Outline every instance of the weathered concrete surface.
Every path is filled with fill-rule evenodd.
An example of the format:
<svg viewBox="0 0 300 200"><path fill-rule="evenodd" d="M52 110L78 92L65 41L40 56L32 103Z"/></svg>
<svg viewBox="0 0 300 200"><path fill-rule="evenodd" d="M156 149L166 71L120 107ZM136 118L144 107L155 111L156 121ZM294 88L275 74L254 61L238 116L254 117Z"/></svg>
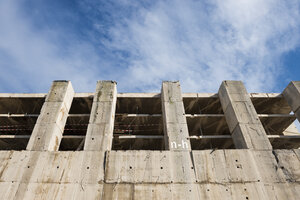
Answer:
<svg viewBox="0 0 300 200"><path fill-rule="evenodd" d="M189 134L185 114L184 107L181 94L180 83L176 82L165 81L162 85L161 95L162 109L164 124L164 131L165 135L166 149L170 149L172 151L190 151L191 147L190 142L188 138Z"/></svg>
<svg viewBox="0 0 300 200"><path fill-rule="evenodd" d="M58 150L61 139L68 115L69 109L70 109L74 94L74 90L73 89L70 81L54 81L48 94L45 102L42 108L39 116L35 125L31 136L26 149L36 151L43 150L54 151Z"/></svg>
<svg viewBox="0 0 300 200"><path fill-rule="evenodd" d="M181 93L180 82L175 82L166 81L162 83L161 96L162 109L163 117L164 129L165 143L166 149L171 150L167 156L169 160L170 164L169 171L171 175L171 183L186 183L190 185L195 182L195 176L194 169L192 164L191 143L190 145L189 135L185 113L184 106Z"/></svg>
<svg viewBox="0 0 300 200"><path fill-rule="evenodd" d="M62 115L58 112L63 106L67 115L70 108L74 93L69 82L55 82L47 96L36 126L40 128L31 135L32 144L38 144L38 140L43 140L43 145L33 145L25 151L0 151L0 199L139 199L168 199L172 200L193 199L209 199L213 200L222 199L299 199L300 193L300 149L277 149L273 150L265 139L266 133L262 129L278 129L270 133L280 136L286 136L283 132L290 123L294 120L295 116L287 116L291 109L281 94L251 94L252 102L243 84L230 82L226 85L221 86L219 94L185 94L183 101L179 82L164 82L162 88L162 94L116 94L116 83L109 81L99 81L95 93L77 94L78 98L86 98L73 107L73 114L78 117L90 117L85 144L83 151L55 151L52 137L48 137L44 132L61 135L66 122L58 119L66 119L66 115ZM158 117L150 114L160 114L163 119L166 150L160 151L131 150L121 151L111 151L116 104L120 113L128 118L137 117L141 118L135 121L137 126L148 124L148 130L153 129L153 124L161 126L158 120L150 120L145 118ZM235 145L244 149L225 149L193 150L189 141L189 132L187 128L186 110L190 118L198 117L198 121L189 124L191 130L201 128L194 124L203 123L204 117L220 118L219 123L213 123L215 118L207 123L204 135L195 134L196 139L201 136L216 136L220 130L224 136L228 135L227 131L246 139L241 143L235 138ZM81 102L85 102L86 110L92 110L89 116L85 113L76 113L76 109ZM130 113L136 110L135 103L139 106L163 104L153 109L145 109L139 108L137 113ZM159 126L153 135L124 135L127 136L163 136ZM183 144L182 139L187 139L187 148L180 148L179 143ZM84 135L66 135L70 138L75 137L84 138ZM14 135L0 135L5 139ZM0 96L0 108L9 109L2 105ZM52 127L53 123L57 124L58 130ZM199 103L201 113L196 112ZM116 97L124 98L117 103ZM3 113L2 118L12 115ZM176 141L176 146L172 146L171 141ZM46 95L36 95L41 99ZM256 122L262 120L264 125ZM224 115L228 124L224 123ZM134 101L135 95L139 98ZM15 107L16 111L22 110ZM150 100L155 97L155 101ZM259 111L259 116L255 109Z"/></svg>
<svg viewBox="0 0 300 200"><path fill-rule="evenodd" d="M116 82L110 81L98 81L97 83L96 90L93 101L91 113L85 141L84 150L89 151L103 151L110 150L112 145L113 132L115 115L116 103L117 95Z"/></svg>
<svg viewBox="0 0 300 200"><path fill-rule="evenodd" d="M262 125L245 87L241 81L223 81L220 87L219 92L219 96L225 116L230 131L236 148L248 149L267 150L273 149L268 139L265 131Z"/></svg>
<svg viewBox="0 0 300 200"><path fill-rule="evenodd" d="M282 94L283 94L284 98L285 98L295 114L299 122L300 122L300 81L291 81L287 87L285 89Z"/></svg>
<svg viewBox="0 0 300 200"><path fill-rule="evenodd" d="M297 199L300 194L300 167L300 151L294 150L258 151L252 150L207 150L203 151L192 151L193 157L189 171L195 173L197 178L191 182L187 180L183 180L173 175L170 171L180 167L170 163L172 155L179 152L164 151L160 152L150 151L110 151L104 160L101 153L94 151L62 152L22 151L0 151L0 158L1 165L0 172L0 191L3 199L204 199L247 199L293 199ZM83 163L81 159L87 156L94 157L94 163ZM105 165L105 174L100 168ZM273 157L278 162L267 159Z"/></svg>

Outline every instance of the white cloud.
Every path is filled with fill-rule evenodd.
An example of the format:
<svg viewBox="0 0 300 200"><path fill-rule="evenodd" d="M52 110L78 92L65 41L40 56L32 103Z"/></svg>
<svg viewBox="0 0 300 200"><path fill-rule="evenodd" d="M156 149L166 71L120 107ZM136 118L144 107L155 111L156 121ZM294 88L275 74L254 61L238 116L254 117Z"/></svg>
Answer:
<svg viewBox="0 0 300 200"><path fill-rule="evenodd" d="M1 1L0 12L0 77L1 83L0 90L24 92L33 91L46 91L53 79L67 79L71 80L76 91L94 91L96 80L111 79L118 81L118 89L123 92L150 91L159 91L163 80L180 80L184 91L189 92L216 92L222 80L227 79L244 80L249 91L262 91L271 92L276 87L281 68L280 56L299 46L300 28L299 1L295 0L286 1L272 0L261 1L255 0L246 0L236 1L232 0L196 1L191 0L181 1L154 1L142 4L126 0L101 2L89 0L79 2L86 14L85 18L93 21L95 30L84 30L90 33L91 40L65 37L68 41L67 45L58 39L62 35L68 35L62 27L56 26L55 29L45 26L41 30L34 26L35 20L23 14L19 1ZM99 38L97 43L98 47L92 42L95 38ZM75 27L73 32L80 32L80 27ZM96 34L96 29L101 34Z"/></svg>
<svg viewBox="0 0 300 200"><path fill-rule="evenodd" d="M207 91L216 92L222 80L227 79L235 79L244 81L249 91L268 91L275 87L277 79L280 74L280 56L293 49L299 45L300 30L299 1L278 1L270 0L266 1L250 0L237 1L233 0L219 0L207 2L190 0L184 1L161 1L148 8L139 8L137 13L130 18L122 20L110 30L113 43L107 45L107 47L129 52L129 66L119 79L120 85L126 85L125 87L150 90L158 90L162 80L180 80L185 91Z"/></svg>
<svg viewBox="0 0 300 200"><path fill-rule="evenodd" d="M12 91L25 92L34 92L32 91L46 92L50 86L53 80L71 80L76 91L82 91L84 90L93 91L95 87L96 79L95 75L96 67L99 58L92 46L85 42L75 41L69 41L73 44L69 46L64 46L59 43L61 41L55 41L56 36L63 33L58 30L40 30L34 27L28 17L22 15L22 10L15 1L2 1L0 8L0 67L1 71L0 76L1 83L0 87L1 91L12 92Z"/></svg>

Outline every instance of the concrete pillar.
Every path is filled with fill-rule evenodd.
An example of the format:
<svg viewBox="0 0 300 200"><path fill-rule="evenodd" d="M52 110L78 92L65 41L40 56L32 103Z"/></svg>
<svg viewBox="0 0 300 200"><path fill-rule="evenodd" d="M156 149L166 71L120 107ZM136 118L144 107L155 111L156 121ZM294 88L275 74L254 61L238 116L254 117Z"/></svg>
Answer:
<svg viewBox="0 0 300 200"><path fill-rule="evenodd" d="M241 81L223 81L218 92L220 100L225 116L230 131L236 148L241 149L269 150L273 149L272 148L265 131L262 125L245 87Z"/></svg>
<svg viewBox="0 0 300 200"><path fill-rule="evenodd" d="M162 110L164 123L164 127L165 143L166 149L173 151L190 151L191 147L190 142L188 138L189 136L187 124L186 120L184 107L181 93L180 84L177 80L177 82L164 81L162 85L161 96L162 106Z"/></svg>
<svg viewBox="0 0 300 200"><path fill-rule="evenodd" d="M292 109L296 116L299 122L300 122L300 81L291 81L289 84L282 93L284 97Z"/></svg>
<svg viewBox="0 0 300 200"><path fill-rule="evenodd" d="M66 122L68 115L69 110L71 106L74 94L74 90L70 81L54 81L44 103L40 114L34 127L33 131L26 149L33 151L58 151L59 147Z"/></svg>
<svg viewBox="0 0 300 200"><path fill-rule="evenodd" d="M165 144L166 150L170 150L170 167L172 178L172 182L177 183L193 183L195 180L195 174L191 156L191 146L190 141L188 138L189 136L184 107L181 92L180 85L179 81L175 82L166 81L162 83L161 97L164 128Z"/></svg>
<svg viewBox="0 0 300 200"><path fill-rule="evenodd" d="M85 141L84 150L89 151L102 151L111 150L112 144L114 124L117 95L116 82L110 81L98 81L97 83L95 95L93 101L88 128L87 129L87 133Z"/></svg>

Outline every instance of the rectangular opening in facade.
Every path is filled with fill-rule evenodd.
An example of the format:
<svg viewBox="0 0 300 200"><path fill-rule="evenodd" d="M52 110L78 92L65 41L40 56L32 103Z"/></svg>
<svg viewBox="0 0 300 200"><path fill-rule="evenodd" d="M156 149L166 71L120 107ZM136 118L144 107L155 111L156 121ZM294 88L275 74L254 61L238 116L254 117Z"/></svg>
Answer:
<svg viewBox="0 0 300 200"><path fill-rule="evenodd" d="M185 109L187 123L188 127L192 150L217 149L235 149L230 133L218 96L215 94L197 94L197 97L184 97L183 101Z"/></svg>
<svg viewBox="0 0 300 200"><path fill-rule="evenodd" d="M73 102L72 103L64 130L63 135L63 137L60 144L59 150L62 151L78 151L83 150L85 138L89 121L92 104L93 99L93 95L88 97L77 97L73 98Z"/></svg>
<svg viewBox="0 0 300 200"><path fill-rule="evenodd" d="M114 127L114 133L112 149L115 150L164 150L163 123L162 117L161 102L160 96L154 95L152 96L150 95L146 97L118 97L117 100L115 120Z"/></svg>
<svg viewBox="0 0 300 200"><path fill-rule="evenodd" d="M199 94L196 93L192 95L183 94L183 101L186 115L187 114L223 114L223 112L221 104L217 94L211 93L202 93L204 94L199 93Z"/></svg>
<svg viewBox="0 0 300 200"><path fill-rule="evenodd" d="M295 126L294 122L296 118L291 108L281 94L273 94L261 93L257 94L252 92L251 99L260 120L265 130L272 145L273 149L296 149L300 147L300 134Z"/></svg>
<svg viewBox="0 0 300 200"><path fill-rule="evenodd" d="M14 97L6 96L8 97L0 97L0 150L25 150L35 124L38 117L41 109L45 100L45 95L35 95L38 97L31 97L35 94L20 94L18 95L14 95Z"/></svg>

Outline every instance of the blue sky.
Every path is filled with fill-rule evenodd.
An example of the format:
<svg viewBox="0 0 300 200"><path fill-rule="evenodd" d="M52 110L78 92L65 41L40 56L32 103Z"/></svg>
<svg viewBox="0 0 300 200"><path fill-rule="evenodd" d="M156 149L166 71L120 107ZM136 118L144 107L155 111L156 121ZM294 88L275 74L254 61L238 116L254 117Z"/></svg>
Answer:
<svg viewBox="0 0 300 200"><path fill-rule="evenodd" d="M78 1L54 0L49 1L29 0L0 0L0 92L47 92L53 80L62 79L71 80L76 92L94 92L96 80L117 80L119 92L156 92L160 90L162 80L180 80L184 92L217 92L222 80L243 80L249 92L281 92L291 80L300 80L300 0L283 1L275 0L267 0L263 1L255 0L221 0L199 1L186 0L162 1L133 1L123 0L105 1L83 0Z"/></svg>

